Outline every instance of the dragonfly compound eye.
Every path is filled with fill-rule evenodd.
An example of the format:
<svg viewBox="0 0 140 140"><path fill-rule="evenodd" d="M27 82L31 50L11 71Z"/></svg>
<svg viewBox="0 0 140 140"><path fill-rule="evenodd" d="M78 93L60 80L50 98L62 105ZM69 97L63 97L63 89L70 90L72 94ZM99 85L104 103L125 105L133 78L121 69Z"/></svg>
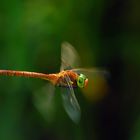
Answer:
<svg viewBox="0 0 140 140"><path fill-rule="evenodd" d="M80 74L77 80L77 83L78 87L83 88L85 87L85 82L87 79L85 75L81 74Z"/></svg>

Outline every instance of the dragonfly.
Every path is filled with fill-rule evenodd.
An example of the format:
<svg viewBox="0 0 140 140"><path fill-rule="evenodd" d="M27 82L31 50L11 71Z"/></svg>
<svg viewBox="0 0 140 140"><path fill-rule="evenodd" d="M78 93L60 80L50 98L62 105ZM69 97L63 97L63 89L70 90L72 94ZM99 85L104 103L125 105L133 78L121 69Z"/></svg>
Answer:
<svg viewBox="0 0 140 140"><path fill-rule="evenodd" d="M49 81L52 85L60 87L62 90L62 98L64 106L65 109L69 117L75 122L79 122L81 114L81 111L80 106L76 98L74 91L75 88L84 88L88 86L88 79L85 74L81 73L81 71L87 71L87 70L82 68L78 68L80 63L80 58L77 52L73 46L67 42L63 42L61 46L61 61L60 72L56 73L49 74L34 72L25 71L9 70L0 70L0 75L8 76L12 76L37 78ZM98 70L94 69L95 70L90 70L95 72L96 73L99 72Z"/></svg>

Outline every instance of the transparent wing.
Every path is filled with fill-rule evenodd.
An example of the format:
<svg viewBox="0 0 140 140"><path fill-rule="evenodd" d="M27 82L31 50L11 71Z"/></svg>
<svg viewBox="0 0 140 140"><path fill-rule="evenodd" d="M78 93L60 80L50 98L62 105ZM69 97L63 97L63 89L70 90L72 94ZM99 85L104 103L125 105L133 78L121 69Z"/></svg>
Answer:
<svg viewBox="0 0 140 140"><path fill-rule="evenodd" d="M79 67L80 62L80 58L77 52L73 46L67 42L63 42L61 48L61 64L60 71L73 67Z"/></svg>
<svg viewBox="0 0 140 140"><path fill-rule="evenodd" d="M67 75L65 78L65 79L68 85L68 87L63 87L62 90L62 96L64 107L66 111L69 116L74 122L78 123L80 119L81 113L80 107L76 98L74 92L72 85L70 83L70 79Z"/></svg>
<svg viewBox="0 0 140 140"><path fill-rule="evenodd" d="M108 71L100 68L75 68L77 69L72 69L73 71L80 74L81 73L85 75L86 76L92 76L90 75L95 76L93 75L97 76L95 75L101 75L107 77L111 76L110 75Z"/></svg>
<svg viewBox="0 0 140 140"><path fill-rule="evenodd" d="M47 85L43 87L39 90L34 93L33 100L35 106L41 114L46 120L50 122L51 121L53 121L55 114L55 103L53 99L52 99L54 96L55 87L51 84L47 84Z"/></svg>

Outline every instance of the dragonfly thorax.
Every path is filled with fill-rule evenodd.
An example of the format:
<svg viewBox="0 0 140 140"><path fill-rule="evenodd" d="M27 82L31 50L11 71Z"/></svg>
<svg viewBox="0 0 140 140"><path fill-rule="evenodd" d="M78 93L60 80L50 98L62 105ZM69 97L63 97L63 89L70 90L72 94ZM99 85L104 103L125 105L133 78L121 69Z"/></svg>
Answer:
<svg viewBox="0 0 140 140"><path fill-rule="evenodd" d="M69 84L73 87L77 87L77 82L78 74L74 72L71 70L67 70L65 71L61 71L58 75L59 77L56 83L56 86L64 87L68 87L69 85Z"/></svg>

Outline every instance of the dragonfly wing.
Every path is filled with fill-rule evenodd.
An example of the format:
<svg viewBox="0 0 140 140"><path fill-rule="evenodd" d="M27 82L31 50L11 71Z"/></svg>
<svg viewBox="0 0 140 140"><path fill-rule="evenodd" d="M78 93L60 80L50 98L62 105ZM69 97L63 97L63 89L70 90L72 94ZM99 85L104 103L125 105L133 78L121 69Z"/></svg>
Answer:
<svg viewBox="0 0 140 140"><path fill-rule="evenodd" d="M73 46L67 42L63 42L61 48L61 65L60 69L61 71L72 67L79 67L80 62L80 58L77 52Z"/></svg>
<svg viewBox="0 0 140 140"><path fill-rule="evenodd" d="M63 87L62 90L62 96L64 107L66 111L69 116L74 122L78 123L80 119L81 113L80 107L76 98L74 92L72 85L70 83L70 79L67 75L65 78L65 79L68 85L68 87Z"/></svg>
<svg viewBox="0 0 140 140"><path fill-rule="evenodd" d="M75 73L81 74L81 73L85 75L86 77L87 75L87 79L88 78L92 77L90 76L95 77L99 75L102 76L106 78L109 78L110 76L110 74L107 70L95 68L75 68L77 69L72 69L72 71L77 72Z"/></svg>
<svg viewBox="0 0 140 140"><path fill-rule="evenodd" d="M33 97L35 98L33 98L34 104L35 106L42 115L47 121L53 121L54 117L53 119L55 110L54 107L55 109L55 104L53 99L52 98L54 97L54 93L55 87L51 84L47 84L47 85L41 88L40 90L36 91Z"/></svg>

